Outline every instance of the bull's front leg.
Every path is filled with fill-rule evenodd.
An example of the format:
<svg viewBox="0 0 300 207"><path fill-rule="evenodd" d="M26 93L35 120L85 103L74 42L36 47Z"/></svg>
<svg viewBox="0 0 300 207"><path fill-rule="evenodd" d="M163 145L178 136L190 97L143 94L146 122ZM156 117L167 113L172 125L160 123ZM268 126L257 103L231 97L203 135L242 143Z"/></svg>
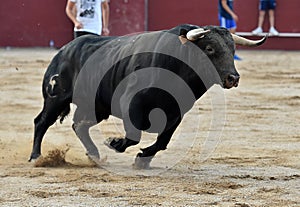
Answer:
<svg viewBox="0 0 300 207"><path fill-rule="evenodd" d="M126 119L123 120L123 121L126 134L125 138L109 138L103 143L111 149L115 150L115 151L120 153L125 152L126 149L131 146L136 145L138 144L141 138L141 130L140 130L133 126L131 122Z"/></svg>
<svg viewBox="0 0 300 207"><path fill-rule="evenodd" d="M157 138L156 142L152 145L146 148L141 149L142 152L137 154L134 165L133 165L135 169L150 169L150 163L158 151L166 149L169 142L174 132L180 123L181 121L180 117L177 122L170 128L169 129L162 132Z"/></svg>
<svg viewBox="0 0 300 207"><path fill-rule="evenodd" d="M125 152L126 149L131 146L138 144L140 142L132 140L126 137L124 138L116 138L110 137L103 143L111 149L115 150L115 151L120 153Z"/></svg>

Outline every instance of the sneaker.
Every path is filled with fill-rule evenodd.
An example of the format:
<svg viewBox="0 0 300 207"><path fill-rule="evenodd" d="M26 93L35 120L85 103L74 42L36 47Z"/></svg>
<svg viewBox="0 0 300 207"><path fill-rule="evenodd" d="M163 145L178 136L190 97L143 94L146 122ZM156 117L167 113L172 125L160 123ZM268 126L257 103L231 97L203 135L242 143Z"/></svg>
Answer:
<svg viewBox="0 0 300 207"><path fill-rule="evenodd" d="M252 31L252 34L257 35L262 33L263 31L261 27L257 27L256 29Z"/></svg>
<svg viewBox="0 0 300 207"><path fill-rule="evenodd" d="M242 60L242 58L241 58L235 54L234 56L234 60Z"/></svg>
<svg viewBox="0 0 300 207"><path fill-rule="evenodd" d="M269 31L269 33L275 36L278 36L279 34L279 32L273 27L271 27Z"/></svg>

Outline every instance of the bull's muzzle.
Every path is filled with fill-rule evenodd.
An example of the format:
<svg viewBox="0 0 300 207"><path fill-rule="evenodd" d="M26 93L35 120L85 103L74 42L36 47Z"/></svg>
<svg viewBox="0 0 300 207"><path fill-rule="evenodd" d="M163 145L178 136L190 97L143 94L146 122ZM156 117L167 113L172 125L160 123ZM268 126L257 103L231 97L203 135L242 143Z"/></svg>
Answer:
<svg viewBox="0 0 300 207"><path fill-rule="evenodd" d="M225 79L224 84L224 88L225 88L229 89L233 87L237 87L239 83L240 76L238 75L229 74Z"/></svg>

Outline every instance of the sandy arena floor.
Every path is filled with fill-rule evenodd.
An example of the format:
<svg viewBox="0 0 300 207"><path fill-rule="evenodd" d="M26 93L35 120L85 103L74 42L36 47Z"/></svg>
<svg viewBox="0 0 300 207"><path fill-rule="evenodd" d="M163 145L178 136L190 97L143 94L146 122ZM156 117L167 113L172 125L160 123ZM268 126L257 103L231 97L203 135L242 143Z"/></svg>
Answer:
<svg viewBox="0 0 300 207"><path fill-rule="evenodd" d="M138 149L154 141L155 135L143 133L143 143L130 149L124 154L118 154L105 148L102 143L107 136L122 136L123 131L120 120L111 118L92 129L92 136L100 149L102 157L108 156L103 168L96 167L86 158L84 150L71 128L72 116L71 114L63 124L56 123L47 131L42 147L43 156L53 149L69 150L66 154L67 164L59 167L34 167L33 163L27 162L31 151L33 136L33 119L40 111L42 106L41 83L44 72L50 61L57 51L49 49L0 49L0 112L0 206L205 206L272 207L300 206L300 132L299 128L300 112L300 52L272 51L237 51L243 60L236 63L241 78L239 87L224 92L226 97L225 122L221 136L206 139L213 130L212 121L212 110L210 94L205 95L198 101L180 126L174 139L172 139L168 150L160 153L152 164L153 170L139 171L130 168Z"/></svg>

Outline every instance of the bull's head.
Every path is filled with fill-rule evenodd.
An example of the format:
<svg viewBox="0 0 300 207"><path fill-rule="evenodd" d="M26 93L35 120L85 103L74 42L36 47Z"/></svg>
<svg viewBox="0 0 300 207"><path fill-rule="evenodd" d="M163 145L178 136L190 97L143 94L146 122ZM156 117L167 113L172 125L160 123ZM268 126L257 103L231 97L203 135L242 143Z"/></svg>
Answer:
<svg viewBox="0 0 300 207"><path fill-rule="evenodd" d="M222 83L222 87L227 89L238 86L240 76L239 75L235 67L234 62L235 45L241 45L251 47L259 46L265 42L267 36L261 39L256 41L247 39L231 33L226 29L221 27L208 26L206 27L193 29L189 31L184 32L183 34L187 39L191 41L199 47L208 57L214 65L218 72L220 76Z"/></svg>

